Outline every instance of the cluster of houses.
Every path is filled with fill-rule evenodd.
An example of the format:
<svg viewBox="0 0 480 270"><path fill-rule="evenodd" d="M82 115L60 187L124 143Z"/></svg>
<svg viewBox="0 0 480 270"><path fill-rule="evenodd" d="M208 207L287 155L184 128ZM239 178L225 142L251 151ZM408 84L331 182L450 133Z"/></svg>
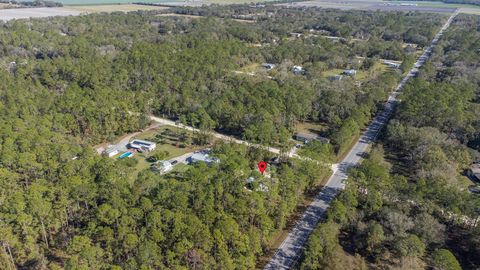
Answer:
<svg viewBox="0 0 480 270"><path fill-rule="evenodd" d="M193 153L190 157L189 156L186 160L187 163L191 165L197 163L204 163L210 166L211 165L221 162L218 158L210 156L210 149L206 149L204 150ZM161 160L152 164L150 169L155 172L158 172L162 174L166 173L172 170L174 165L178 162L176 161L171 161Z"/></svg>
<svg viewBox="0 0 480 270"><path fill-rule="evenodd" d="M291 70L295 75L301 75L305 73L305 69L301 66L297 65L294 65ZM273 70L276 66L275 64L269 63L262 63L262 67L268 70Z"/></svg>

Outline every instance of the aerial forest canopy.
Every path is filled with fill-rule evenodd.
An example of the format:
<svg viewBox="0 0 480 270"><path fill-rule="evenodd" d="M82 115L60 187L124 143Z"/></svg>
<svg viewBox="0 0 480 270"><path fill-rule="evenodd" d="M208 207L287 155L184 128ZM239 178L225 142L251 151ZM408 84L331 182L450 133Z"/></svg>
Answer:
<svg viewBox="0 0 480 270"><path fill-rule="evenodd" d="M332 205L326 222L321 223L311 237L300 269L366 269L370 267L386 269L477 269L480 265L480 229L478 225L480 205L480 197L468 191L472 183L465 174L473 161L480 160L480 58L480 16L459 15L441 39L431 58L420 71L417 78L409 82L402 96L402 101L387 128L381 142L362 165L353 171L346 189Z"/></svg>
<svg viewBox="0 0 480 270"><path fill-rule="evenodd" d="M324 125L337 153L343 151L376 111L401 76L413 62L416 51L427 45L446 17L438 14L404 13L386 13L308 9L255 8L246 6L183 8L174 11L181 14L206 16L202 18L139 12L131 13L95 14L84 16L7 22L0 25L0 131L0 269L220 269L252 269L269 249L273 236L283 228L306 192L312 190L319 179L329 174L329 168L307 160L289 160L275 167L268 192L245 192L244 179L254 174L255 161L271 157L261 150L227 144L218 145L211 151L223 161L212 167L197 165L176 176L162 177L147 170L132 175L127 163L96 155L91 146L148 127L150 114L159 115L207 130L214 129L252 141L273 144L290 139L297 123L306 120ZM441 121L442 114L433 119L413 120L445 124L439 128L466 140L472 140L472 131L465 132L457 126L473 120L467 116L457 123ZM248 68L266 62L274 63L278 67L270 73L260 70L252 77ZM358 69L357 78L331 79L344 69ZM399 69L387 71L382 65L382 59L404 61ZM292 65L302 65L305 69L304 74L293 74ZM469 98L472 92L466 88L463 98Z"/></svg>

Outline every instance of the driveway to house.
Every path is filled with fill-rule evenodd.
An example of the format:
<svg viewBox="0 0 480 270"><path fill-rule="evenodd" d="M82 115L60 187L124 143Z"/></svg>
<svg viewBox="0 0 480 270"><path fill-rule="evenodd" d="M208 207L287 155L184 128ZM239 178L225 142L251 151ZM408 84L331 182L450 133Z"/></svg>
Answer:
<svg viewBox="0 0 480 270"><path fill-rule="evenodd" d="M304 246L309 237L339 191L343 189L347 176L348 170L353 167L358 165L360 160L365 152L367 152L377 137L382 128L385 127L399 101L398 96L402 91L408 80L416 75L419 69L426 61L442 36L444 31L447 29L458 12L454 12L436 35L432 41L429 47L427 47L409 72L390 95L383 109L377 114L356 143L347 155L338 166L334 168L334 173L329 179L325 187L318 193L301 218L280 246L268 264L263 268L266 270L276 270L289 269L295 265L303 252Z"/></svg>
<svg viewBox="0 0 480 270"><path fill-rule="evenodd" d="M130 133L124 136L116 143L108 146L116 149L121 152L124 151L128 151L127 146L130 141L133 137L138 135L146 131L160 127L163 124L159 123L154 123L151 125L143 130L138 132ZM96 147L95 149L98 154L102 154L105 149L107 149L103 146L99 146L101 147Z"/></svg>
<svg viewBox="0 0 480 270"><path fill-rule="evenodd" d="M175 165L180 163L187 164L188 164L187 159L193 155L193 154L197 151L193 152L186 153L180 156L173 158L169 160L170 162L177 161L177 163L173 165L175 166Z"/></svg>

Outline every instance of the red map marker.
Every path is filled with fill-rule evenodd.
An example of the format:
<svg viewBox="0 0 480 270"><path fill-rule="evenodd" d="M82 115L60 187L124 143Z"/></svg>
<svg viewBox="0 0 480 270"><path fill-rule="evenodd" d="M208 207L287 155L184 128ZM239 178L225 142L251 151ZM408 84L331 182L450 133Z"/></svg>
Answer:
<svg viewBox="0 0 480 270"><path fill-rule="evenodd" d="M262 161L258 163L258 167L259 171L263 174L267 167L267 163Z"/></svg>

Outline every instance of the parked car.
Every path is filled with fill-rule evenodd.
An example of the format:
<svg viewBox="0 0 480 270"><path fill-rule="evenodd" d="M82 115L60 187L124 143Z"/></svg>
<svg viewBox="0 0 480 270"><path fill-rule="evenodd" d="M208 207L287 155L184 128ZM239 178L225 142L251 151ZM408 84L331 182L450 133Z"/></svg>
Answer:
<svg viewBox="0 0 480 270"><path fill-rule="evenodd" d="M170 162L172 163L170 164L174 165L179 162L176 160L174 160Z"/></svg>

